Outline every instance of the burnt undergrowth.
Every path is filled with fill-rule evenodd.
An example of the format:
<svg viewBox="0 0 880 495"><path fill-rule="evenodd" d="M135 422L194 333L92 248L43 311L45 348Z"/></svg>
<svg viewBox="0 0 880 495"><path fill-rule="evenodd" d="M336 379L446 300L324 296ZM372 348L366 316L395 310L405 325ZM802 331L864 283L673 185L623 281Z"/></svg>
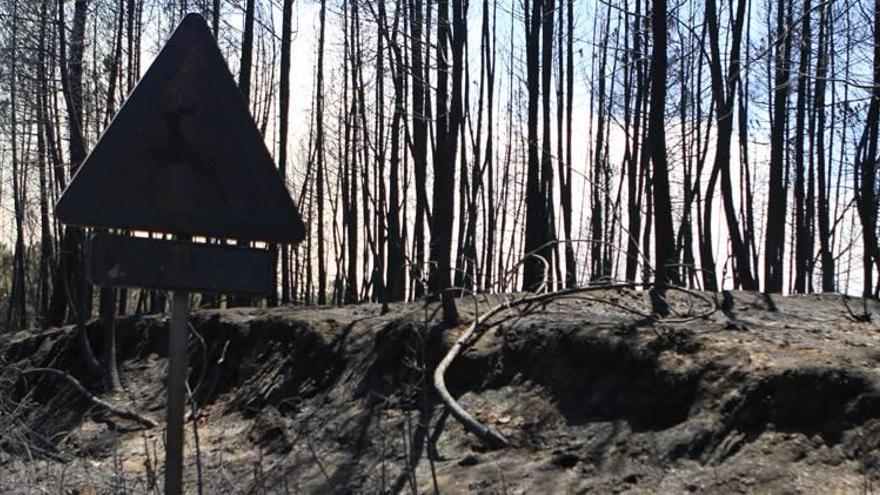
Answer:
<svg viewBox="0 0 880 495"><path fill-rule="evenodd" d="M720 330L702 323L688 327L664 328L622 316L599 321L573 316L536 315L508 318L489 329L480 344L465 350L446 375L448 386L454 397L509 397L515 413L518 391L535 393L575 436L597 424L612 424L616 441L636 445L645 434L655 437L652 455L670 462L685 458L708 464L723 464L767 433L797 435L830 447L842 445L847 456L868 463L878 446L849 441L866 436L857 433L880 421L880 389L877 377L842 360L827 364L803 362L798 366L751 366L752 356L739 344L720 350L706 336ZM346 319L331 315L290 313L204 311L192 317L189 381L197 407L220 406L221 415L240 414L255 421L248 437L272 454L285 455L303 438L329 438L347 457L328 481L340 487L355 483L364 467L358 458L378 448L375 438L390 418L406 418L410 441L406 448L410 475L422 456L438 455L434 444L443 431L435 427L442 410L428 378L451 344L455 331L414 316L365 314ZM95 409L75 391L49 376L38 375L3 385L13 402L31 403L19 419L30 428L29 439L48 455L65 451L67 435L86 420L105 422L114 432L134 431L136 426ZM165 317L125 317L118 322L119 359L128 393L119 398L158 419L163 415L167 321ZM80 358L81 343L75 328L52 330L7 341L0 350L4 364L20 368L51 367L70 374L91 390L101 391L102 379L91 375ZM566 469L605 453L580 454L566 450ZM102 329L97 321L86 328L93 349L100 349ZM22 456L10 439L3 440L0 449ZM538 449L540 443L514 442L514 448ZM408 474L392 483L398 488L409 481Z"/></svg>

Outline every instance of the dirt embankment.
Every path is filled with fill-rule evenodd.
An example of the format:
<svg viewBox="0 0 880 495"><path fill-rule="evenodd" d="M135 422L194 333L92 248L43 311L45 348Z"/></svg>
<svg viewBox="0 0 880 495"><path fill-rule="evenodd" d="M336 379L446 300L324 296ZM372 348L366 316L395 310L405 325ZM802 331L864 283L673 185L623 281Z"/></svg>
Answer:
<svg viewBox="0 0 880 495"><path fill-rule="evenodd" d="M395 305L386 316L377 307L246 309L198 312L193 316L190 379L198 414L187 426L187 484L194 493L200 477L205 493L365 493L409 491L455 493L608 493L612 492L713 493L862 493L880 489L880 309L870 302L874 322L854 321L840 296L804 296L769 300L756 294L736 293L712 316L680 323L646 321L629 310L647 311L644 293L610 291L505 313L476 344L454 362L446 379L452 392L477 419L504 435L512 445L499 451L486 448L451 418L444 420L443 409L429 385L431 371L464 327L444 330L436 321L432 304ZM161 423L151 430L97 408L67 383L52 375L3 376L7 395L0 418L0 493L70 490L76 493L157 492L161 486L162 434L167 317L132 317L119 322L120 369L126 393L98 395L106 401L131 407ZM94 391L101 388L82 363L75 330L68 328L0 337L0 358L19 369L50 367L66 371ZM503 298L460 300L463 319L471 319ZM706 310L703 300L680 295L673 302L683 316ZM93 347L100 349L100 327L89 327Z"/></svg>

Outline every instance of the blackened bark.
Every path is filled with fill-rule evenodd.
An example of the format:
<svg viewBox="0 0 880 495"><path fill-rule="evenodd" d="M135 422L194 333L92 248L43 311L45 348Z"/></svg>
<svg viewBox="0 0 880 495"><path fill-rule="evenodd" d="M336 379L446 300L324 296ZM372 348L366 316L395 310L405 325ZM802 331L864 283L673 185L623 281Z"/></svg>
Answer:
<svg viewBox="0 0 880 495"><path fill-rule="evenodd" d="M425 222L430 220L428 215L427 172L428 128L426 82L427 67L423 67L423 11L422 0L416 0L412 3L410 25L412 76L412 105L413 109L412 124L413 154L415 185L416 194L414 228L414 264L411 270L411 277L415 298L421 297L424 293L422 278L425 270Z"/></svg>
<svg viewBox="0 0 880 495"><path fill-rule="evenodd" d="M720 170L722 200L735 263L736 277L744 290L757 290L757 284L751 272L751 257L748 243L744 242L740 229L736 209L733 198L733 187L730 168L730 161L733 126L734 121L733 116L740 75L740 53L746 5L746 0L738 0L731 35L730 62L726 78L722 75L719 35L719 22L716 9L715 0L706 0L706 17L710 41L712 92L715 102L718 127L715 160L716 168Z"/></svg>
<svg viewBox="0 0 880 495"><path fill-rule="evenodd" d="M401 230L400 172L401 128L405 113L405 67L398 39L399 30L398 26L403 2L397 0L396 4L394 24L389 42L389 47L393 54L394 113L392 117L390 141L391 151L389 162L389 184L387 224L388 259L386 274L386 297L388 301L402 301L405 296L405 248Z"/></svg>
<svg viewBox="0 0 880 495"><path fill-rule="evenodd" d="M542 29L541 66L542 126L541 191L545 216L543 223L542 244L539 254L546 262L547 283L549 288L555 288L554 274L558 272L558 249L555 243L556 238L555 225L555 214L553 188L553 165L551 123L551 104L552 84L551 80L553 59L554 21L555 4L553 0L544 0L542 17L543 23Z"/></svg>
<svg viewBox="0 0 880 495"><path fill-rule="evenodd" d="M811 24L810 20L811 0L805 0L803 6L800 49L801 47L797 84L794 157L795 161L794 197L795 203L795 254L794 293L805 293L807 286L806 280L809 260L813 255L810 245L811 234L806 213L805 154L807 91L807 83L811 53Z"/></svg>
<svg viewBox="0 0 880 495"><path fill-rule="evenodd" d="M531 13L529 9L529 2L525 1L525 10L528 102L527 143L528 148L526 190L525 259L523 263L523 290L530 291L538 290L544 281L545 266L537 256L545 242L544 236L547 214L541 187L538 134L538 107L540 87L539 72L539 52L543 0L531 0Z"/></svg>
<svg viewBox="0 0 880 495"><path fill-rule="evenodd" d="M670 283L678 283L678 271L675 262L675 238L673 229L665 134L665 116L666 84L668 63L667 56L667 0L653 0L653 8L651 20L653 40L651 63L652 80L647 145L652 161L652 179L655 237L655 263L652 302L653 311L660 315L667 315L670 309L664 298L666 289Z"/></svg>
<svg viewBox="0 0 880 495"><path fill-rule="evenodd" d="M460 9L462 0L453 0L453 21L455 25L453 39L453 91L451 109L447 102L449 77L447 59L450 34L449 19L449 3L445 0L439 0L438 7L437 72L436 109L436 140L437 144L434 154L433 212L431 224L431 271L429 281L429 289L432 294L440 296L443 302L444 320L447 324L457 324L458 317L453 296L451 290L451 254L453 223L454 197L450 192L454 190L456 146L461 115L461 49L463 41L459 23L463 23Z"/></svg>
<svg viewBox="0 0 880 495"><path fill-rule="evenodd" d="M829 208L828 187L826 183L826 156L825 143L826 121L825 101L828 51L827 41L828 37L828 6L822 8L820 23L820 27L815 84L815 97L814 110L817 115L816 138L817 187L818 197L817 201L820 254L822 269L821 287L823 292L832 292L836 291L835 270L835 259L832 251L829 215Z"/></svg>
<svg viewBox="0 0 880 495"><path fill-rule="evenodd" d="M783 286L783 256L785 244L785 226L787 202L787 190L785 183L786 114L789 91L789 66L791 38L788 32L791 23L791 13L784 0L777 0L777 10L775 72L773 91L773 108L771 136L770 170L765 241L765 283L764 292L769 293L781 293Z"/></svg>
<svg viewBox="0 0 880 495"><path fill-rule="evenodd" d="M293 0L284 0L282 15L282 35L279 84L279 137L278 164L281 177L286 185L287 175L287 151L289 120L290 96L290 75L291 59L290 48L292 36L292 14ZM283 244L280 248L281 260L281 303L286 304L291 303L290 256L290 246ZM215 19L217 19L219 5L215 2ZM215 23L215 37L217 32Z"/></svg>

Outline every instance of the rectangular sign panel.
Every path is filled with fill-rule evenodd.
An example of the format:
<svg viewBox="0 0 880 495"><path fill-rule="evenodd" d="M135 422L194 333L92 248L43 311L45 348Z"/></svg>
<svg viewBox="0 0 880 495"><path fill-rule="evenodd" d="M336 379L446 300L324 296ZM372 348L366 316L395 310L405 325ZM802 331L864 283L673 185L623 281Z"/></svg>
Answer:
<svg viewBox="0 0 880 495"><path fill-rule="evenodd" d="M179 290L194 292L216 292L259 296L268 294L272 290L274 263L273 256L266 250L223 245L161 240L97 233L91 238L88 268L89 277L92 283L99 286Z"/></svg>

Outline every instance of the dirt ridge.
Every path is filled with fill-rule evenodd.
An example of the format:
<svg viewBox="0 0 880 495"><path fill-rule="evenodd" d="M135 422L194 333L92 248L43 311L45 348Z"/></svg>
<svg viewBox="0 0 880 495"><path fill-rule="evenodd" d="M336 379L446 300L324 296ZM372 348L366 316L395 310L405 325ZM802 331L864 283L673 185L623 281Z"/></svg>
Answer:
<svg viewBox="0 0 880 495"><path fill-rule="evenodd" d="M880 482L880 329L875 322L853 322L838 295L778 298L771 311L762 295L735 292L728 312L681 324L650 323L601 300L637 310L647 304L643 293L611 290L593 301L561 300L529 313L509 312L455 362L446 378L451 391L478 419L502 432L512 443L506 450L488 450L451 420L440 428L442 412L426 378L462 328L444 329L431 315L436 308L419 303L395 305L386 316L374 305L340 308L300 308L213 310L195 312L192 321L190 382L200 411L199 429L206 484L216 491L277 491L282 485L308 492L374 493L411 487L428 492L436 481L443 492L605 492L725 493L758 491L804 493L832 491L860 493ZM11 439L0 439L0 479L22 479L33 464L73 466L67 476L70 486L106 488L121 479L150 491L152 449L161 460L161 428L147 431L101 412L48 376L15 384L14 392L33 401L25 421L32 431L29 438L50 454L38 461L25 461ZM141 411L161 420L168 316L128 317L118 321L121 372L129 394L111 399L134 404ZM0 357L18 367L54 367L72 374L94 390L101 387L80 362L76 329L65 328L0 337ZM675 306L695 314L700 301L680 294ZM87 328L93 347L100 350L100 325L96 321ZM99 466L89 478L74 466L85 458ZM37 483L52 483L51 476L32 476ZM113 459L131 460L123 470ZM494 301L477 299L483 310ZM187 483L196 483L190 464Z"/></svg>

